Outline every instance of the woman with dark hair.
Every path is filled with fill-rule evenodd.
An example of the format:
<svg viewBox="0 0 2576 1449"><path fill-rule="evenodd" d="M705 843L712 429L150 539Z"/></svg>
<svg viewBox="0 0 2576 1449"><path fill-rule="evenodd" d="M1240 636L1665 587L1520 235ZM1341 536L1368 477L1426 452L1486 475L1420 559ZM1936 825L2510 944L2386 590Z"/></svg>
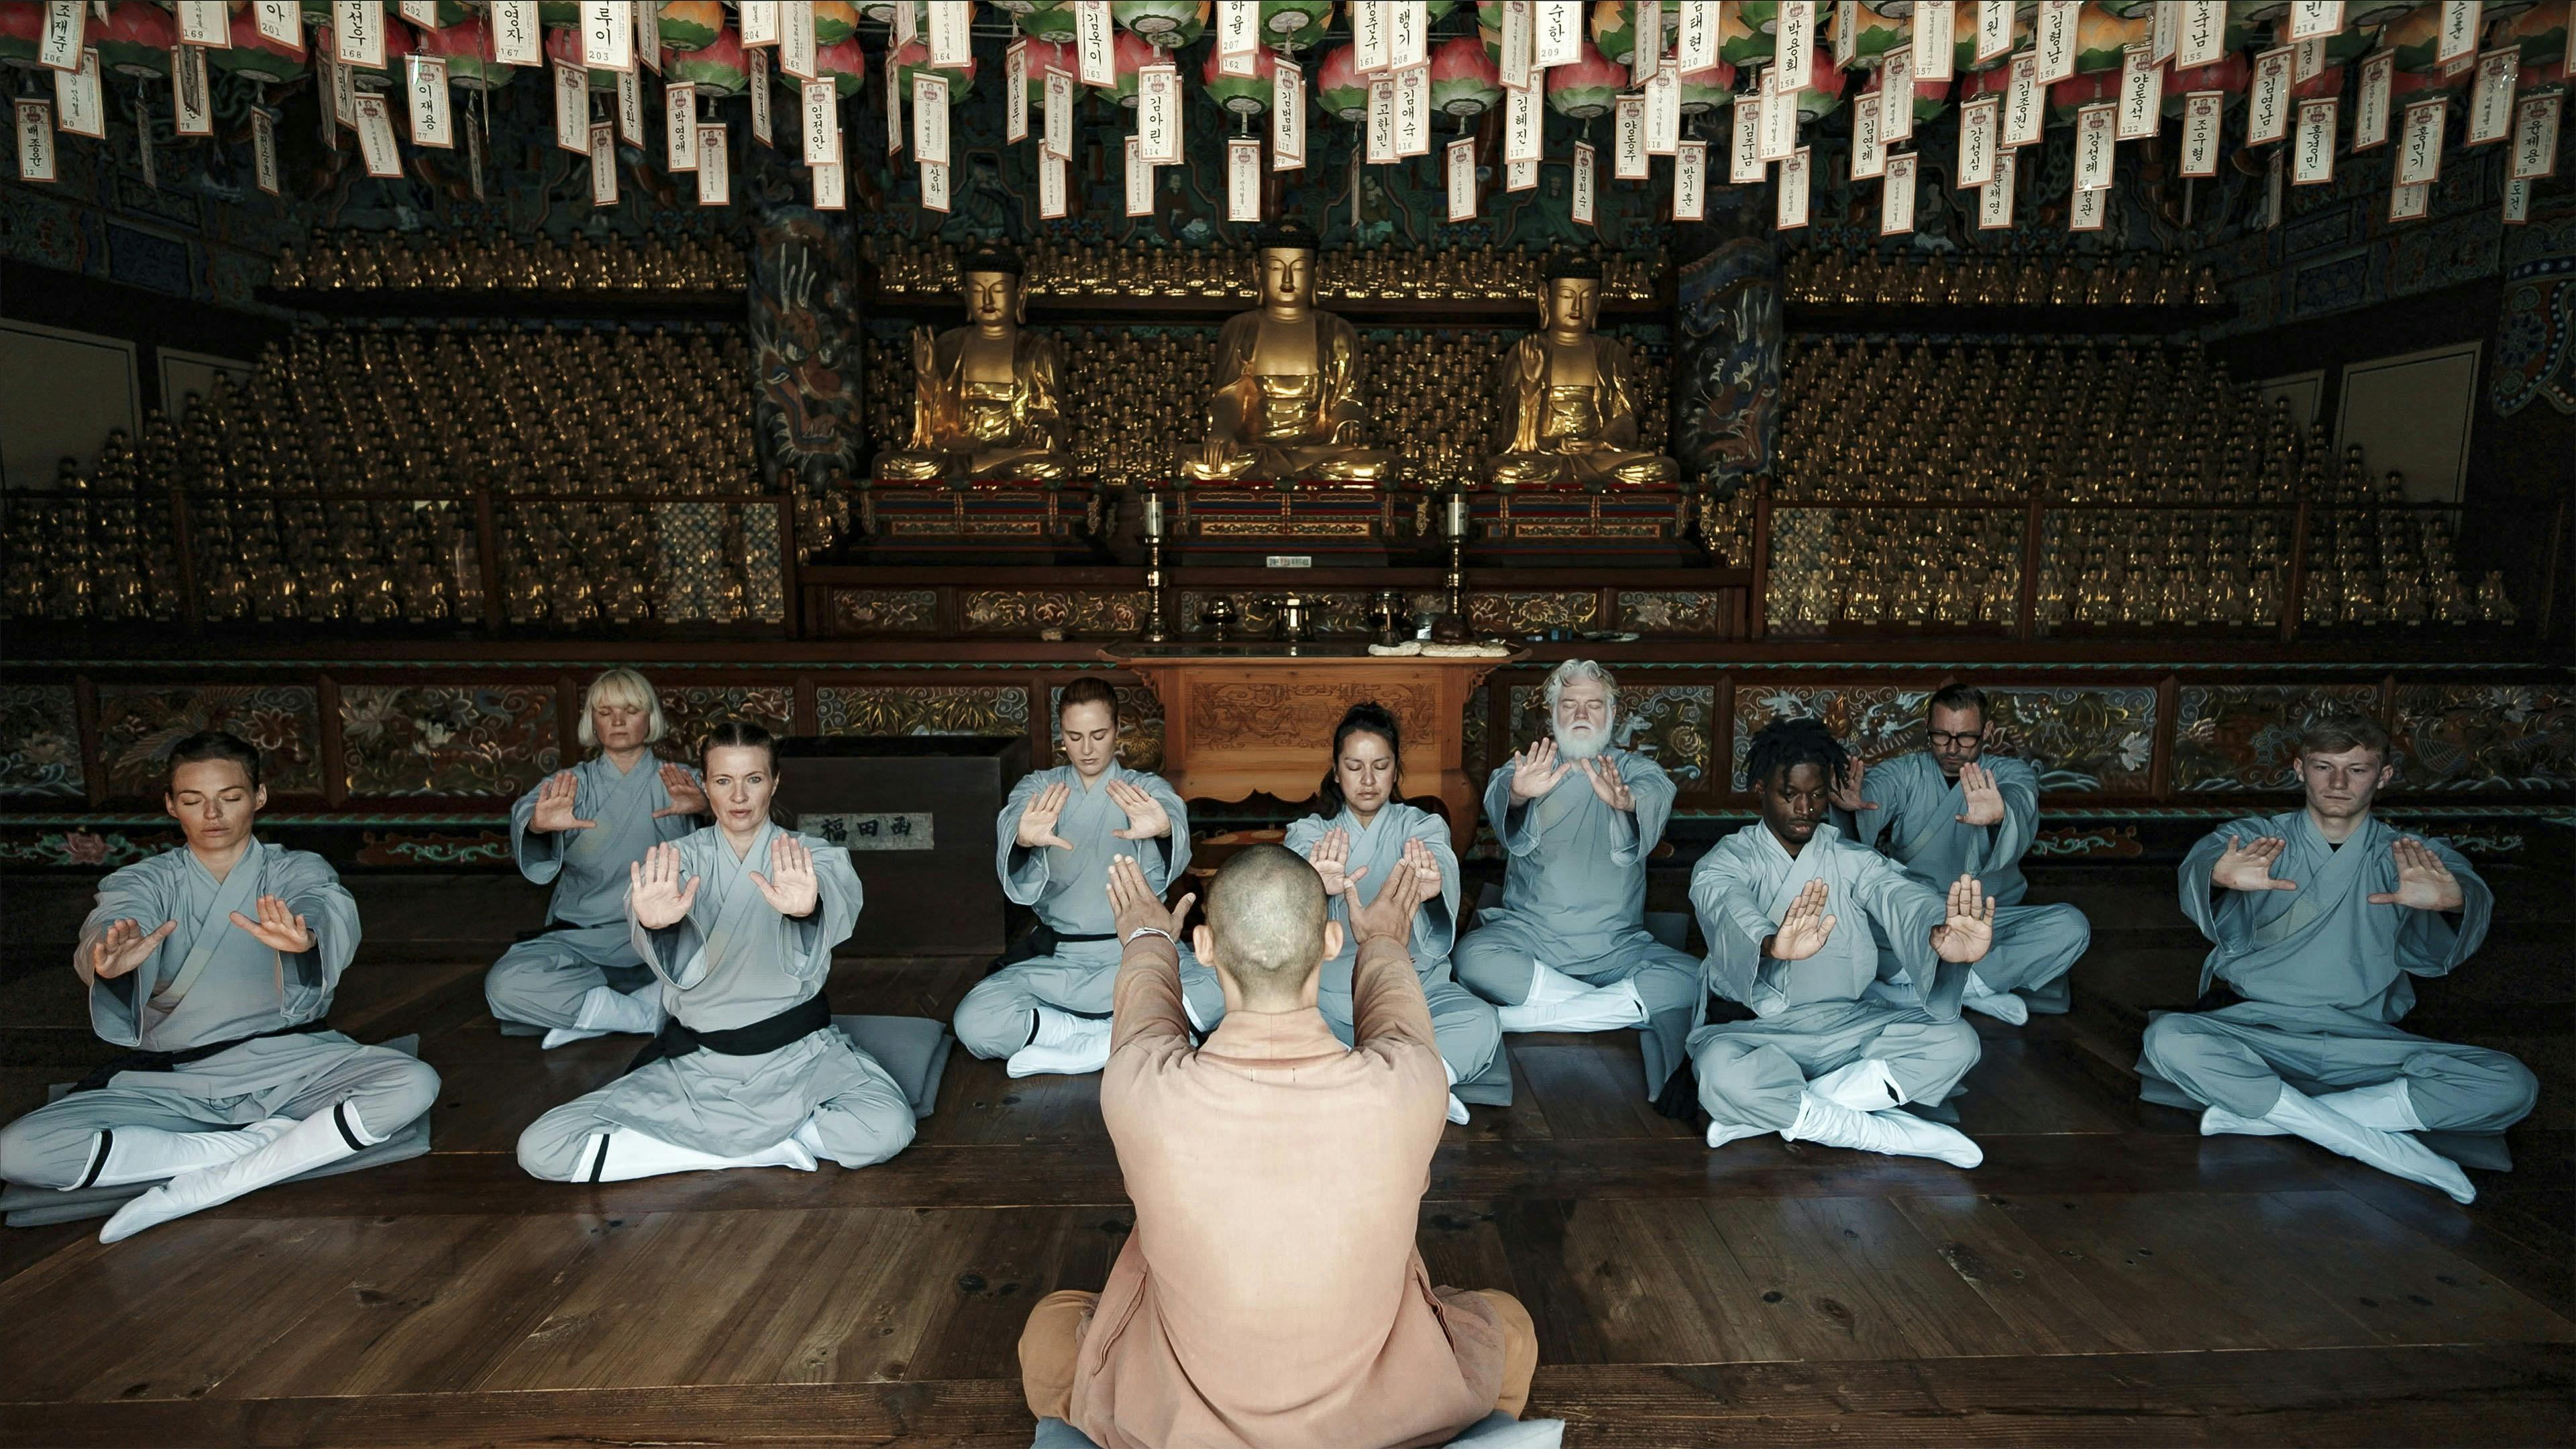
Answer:
<svg viewBox="0 0 2576 1449"><path fill-rule="evenodd" d="M1319 1005L1328 1023L1346 1045L1352 1041L1352 985L1355 951L1347 932L1351 905L1372 902L1392 872L1401 866L1407 841L1422 841L1436 864L1436 878L1423 880L1423 902L1412 927L1411 954L1432 1014L1437 1043L1453 1089L1461 1082L1477 1082L1497 1065L1501 1037L1495 1009L1453 980L1448 959L1456 928L1460 877L1446 822L1400 800L1400 726L1391 712L1372 700L1353 705L1335 728L1331 761L1319 788L1319 812L1291 824L1284 844L1309 859L1323 881L1330 917L1346 925L1342 951L1323 965ZM1453 1090L1448 1106L1451 1120L1464 1124L1467 1111Z"/></svg>
<svg viewBox="0 0 2576 1449"><path fill-rule="evenodd" d="M835 1026L823 991L834 947L852 935L863 895L846 850L776 826L769 813L779 777L774 742L760 726L734 721L717 726L704 743L701 764L714 824L673 843L655 844L631 870L625 905L634 951L652 969L667 1022L621 1078L539 1117L518 1139L518 1160L534 1176L555 1181L614 1181L685 1171L770 1165L813 1171L822 1156L854 1169L892 1157L913 1138L915 1110L893 1077Z"/></svg>

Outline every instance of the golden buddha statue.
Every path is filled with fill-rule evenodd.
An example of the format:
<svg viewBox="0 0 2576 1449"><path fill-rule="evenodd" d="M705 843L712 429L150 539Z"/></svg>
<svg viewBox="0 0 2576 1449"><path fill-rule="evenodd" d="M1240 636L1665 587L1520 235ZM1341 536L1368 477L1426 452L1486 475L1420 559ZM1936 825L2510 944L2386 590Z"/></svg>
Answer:
<svg viewBox="0 0 2576 1449"><path fill-rule="evenodd" d="M1260 305L1227 321L1217 339L1202 456L1183 464L1188 476L1201 482L1245 479L1375 482L1393 478L1398 455L1361 447L1361 421L1367 411L1358 379L1359 337L1347 320L1313 307L1317 245L1313 231L1299 224L1284 224L1265 231L1256 247Z"/></svg>
<svg viewBox="0 0 2576 1449"><path fill-rule="evenodd" d="M1596 260L1569 257L1556 260L1546 270L1540 305L1543 329L1521 339L1503 356L1493 391L1504 407L1488 468L1496 485L1517 487L1573 484L1670 485L1680 474L1675 459L1638 450L1635 363L1626 342L1594 334L1603 270Z"/></svg>
<svg viewBox="0 0 2576 1449"><path fill-rule="evenodd" d="M910 339L914 380L913 422L908 446L883 453L874 462L876 477L897 480L1058 480L1073 472L1059 408L1057 347L1051 337L1023 330L1022 264L1014 255L986 250L964 258L960 265L961 290L971 324L933 336L927 328L915 328Z"/></svg>

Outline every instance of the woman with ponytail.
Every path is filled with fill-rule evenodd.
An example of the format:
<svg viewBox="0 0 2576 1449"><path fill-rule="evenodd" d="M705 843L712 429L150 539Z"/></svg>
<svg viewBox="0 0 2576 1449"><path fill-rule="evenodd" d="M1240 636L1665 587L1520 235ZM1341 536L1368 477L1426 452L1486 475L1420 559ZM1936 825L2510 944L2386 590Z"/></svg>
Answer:
<svg viewBox="0 0 2576 1449"><path fill-rule="evenodd" d="M1319 1008L1344 1043L1352 1041L1352 983L1355 954L1347 929L1352 904L1367 905L1402 861L1407 841L1423 841L1436 865L1437 879L1423 880L1423 903L1414 921L1411 949L1433 1019L1436 1040L1453 1088L1462 1081L1497 1088L1508 1101L1508 1079L1500 1069L1500 1031L1494 1008L1453 980L1448 959L1458 916L1460 877L1447 823L1400 800L1400 726L1391 712L1373 700L1351 706L1335 729L1330 760L1319 787L1319 811L1291 825L1284 844L1312 862L1322 880L1331 919L1345 923L1344 947L1323 966ZM1449 1105L1451 1120L1464 1124L1467 1111L1453 1091Z"/></svg>

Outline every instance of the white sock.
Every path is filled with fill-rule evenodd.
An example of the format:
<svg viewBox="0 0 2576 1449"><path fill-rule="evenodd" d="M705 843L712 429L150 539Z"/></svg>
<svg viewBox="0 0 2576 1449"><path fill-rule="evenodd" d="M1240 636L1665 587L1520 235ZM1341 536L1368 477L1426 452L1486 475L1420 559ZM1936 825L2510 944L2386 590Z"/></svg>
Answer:
<svg viewBox="0 0 2576 1449"><path fill-rule="evenodd" d="M369 1132L352 1102L344 1100L295 1124L255 1150L226 1162L180 1175L124 1204L101 1229L100 1242L113 1243L158 1224L210 1207L348 1156L384 1140L384 1135Z"/></svg>
<svg viewBox="0 0 2576 1449"><path fill-rule="evenodd" d="M1503 1030L1517 1032L1542 1031L1587 1032L1644 1026L1648 1014L1631 978L1595 988L1585 988L1570 997L1497 1008L1498 1023Z"/></svg>
<svg viewBox="0 0 2576 1449"><path fill-rule="evenodd" d="M1802 1092L1797 1120L1779 1134L1787 1141L1806 1140L1828 1145L1885 1153L1935 1158L1961 1168L1972 1168L1982 1163L1982 1149L1954 1128L1917 1117L1898 1108L1864 1113L1840 1106L1810 1091Z"/></svg>
<svg viewBox="0 0 2576 1449"><path fill-rule="evenodd" d="M93 1136L90 1171L62 1191L151 1183L233 1161L271 1142L295 1125L295 1118L270 1118L236 1130L181 1132L143 1126L130 1126L101 1131Z"/></svg>
<svg viewBox="0 0 2576 1449"><path fill-rule="evenodd" d="M2201 1120L2200 1131L2203 1136L2232 1135L2265 1136L2291 1135L2286 1128L2275 1125L2268 1120L2242 1117L2221 1106L2211 1105L2205 1110Z"/></svg>
<svg viewBox="0 0 2576 1449"><path fill-rule="evenodd" d="M1467 1108L1460 1098L1453 1092L1447 1096L1446 1113L1447 1121L1459 1125L1467 1125L1471 1119Z"/></svg>
<svg viewBox="0 0 2576 1449"><path fill-rule="evenodd" d="M663 1018L659 982L653 982L626 993L604 984L589 988L577 1010L573 1025L549 1030L541 1042L541 1049L550 1049L575 1041L584 1040L614 1032L650 1034L660 1030Z"/></svg>
<svg viewBox="0 0 2576 1449"><path fill-rule="evenodd" d="M2321 1146L2400 1177L2437 1187L2464 1205L2474 1200L2476 1192L2458 1165L2407 1136L2395 1132L2367 1127L2336 1111L2325 1108L2284 1083L2279 1098L2264 1120Z"/></svg>
<svg viewBox="0 0 2576 1449"><path fill-rule="evenodd" d="M1080 1075L1098 1071L1107 1064L1113 1019L1082 1017L1043 1005L1035 1006L1036 1027L1033 1039L1007 1059L1006 1072L1013 1078L1044 1074Z"/></svg>
<svg viewBox="0 0 2576 1449"><path fill-rule="evenodd" d="M2402 1077L2387 1081L2318 1096L2311 1099L2318 1107L2332 1110L2362 1127L2387 1132L2418 1132L2427 1130L2412 1105L2408 1079Z"/></svg>
<svg viewBox="0 0 2576 1449"><path fill-rule="evenodd" d="M579 1167L580 1182L615 1182L689 1171L719 1170L742 1167L784 1166L808 1172L817 1169L816 1157L804 1139L811 1125L809 1120L798 1132L768 1147L736 1157L724 1157L680 1146L629 1127L595 1135L586 1143Z"/></svg>
<svg viewBox="0 0 2576 1449"><path fill-rule="evenodd" d="M1903 1104L1907 1099L1884 1060L1871 1058L1854 1062L1810 1081L1805 1089L1838 1106L1861 1112L1875 1112Z"/></svg>
<svg viewBox="0 0 2576 1449"><path fill-rule="evenodd" d="M1771 1130L1763 1127L1737 1124L1722 1123L1712 1119L1706 1133L1706 1145L1712 1149L1720 1148L1735 1140L1762 1135Z"/></svg>
<svg viewBox="0 0 2576 1449"><path fill-rule="evenodd" d="M1971 968L1961 1002L1962 1006L2016 1026L2027 1024L2029 1014L2027 1002L2012 993L1995 991Z"/></svg>
<svg viewBox="0 0 2576 1449"><path fill-rule="evenodd" d="M1592 990L1591 986L1534 958L1531 984L1521 1004L1525 1007L1541 1007L1575 999Z"/></svg>

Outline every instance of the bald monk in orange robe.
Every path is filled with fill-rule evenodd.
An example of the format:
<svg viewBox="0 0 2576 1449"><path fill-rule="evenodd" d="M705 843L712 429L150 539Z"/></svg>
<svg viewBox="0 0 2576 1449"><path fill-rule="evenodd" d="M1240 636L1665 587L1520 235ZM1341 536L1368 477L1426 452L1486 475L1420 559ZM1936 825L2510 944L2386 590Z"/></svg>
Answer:
<svg viewBox="0 0 2576 1449"><path fill-rule="evenodd" d="M1109 887L1123 949L1101 1105L1136 1209L1136 1225L1101 1294L1056 1292L1034 1309L1019 1346L1026 1394L1037 1417L1065 1419L1106 1449L1400 1449L1444 1442L1497 1410L1518 1417L1537 1361L1529 1314L1508 1294L1434 1287L1414 1243L1419 1207L1446 1115L1447 1083L1421 986L1408 954L1413 913L1437 881L1437 866L1415 842L1371 905L1353 909L1355 1047L1343 1048L1317 1007L1320 965L1340 953L1342 925L1327 918L1321 880L1306 860L1273 845L1241 852L1216 875L1193 947L1222 984L1228 1015L1196 1050L1183 1009L1175 939L1192 898L1166 911L1130 857L1111 862Z"/></svg>

